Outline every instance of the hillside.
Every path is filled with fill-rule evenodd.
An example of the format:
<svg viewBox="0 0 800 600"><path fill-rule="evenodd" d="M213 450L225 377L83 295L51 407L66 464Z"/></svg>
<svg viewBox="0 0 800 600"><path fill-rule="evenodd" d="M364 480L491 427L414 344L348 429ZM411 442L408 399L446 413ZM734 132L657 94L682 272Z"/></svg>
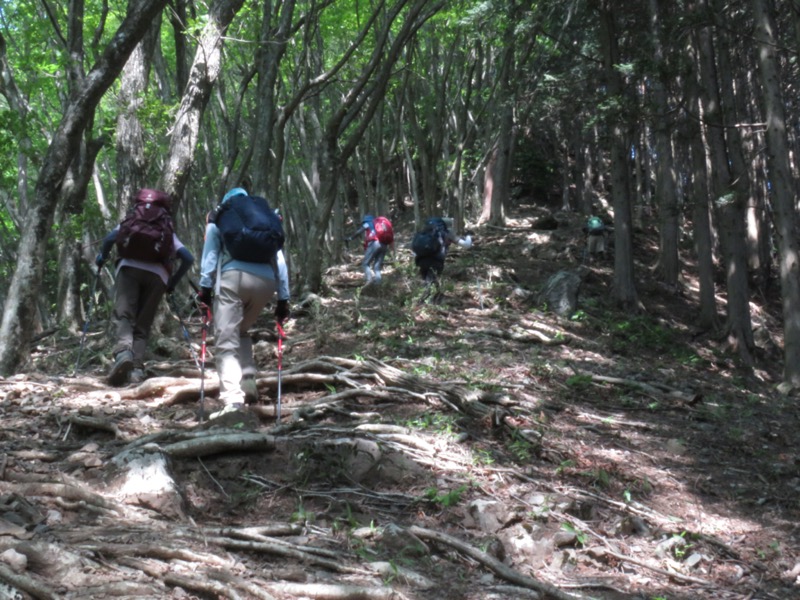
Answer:
<svg viewBox="0 0 800 600"><path fill-rule="evenodd" d="M543 217L527 206L505 229L477 229L473 250L451 250L442 303L418 305L420 290L408 252L401 247L390 260L381 290L360 290L359 255L327 274L325 293L300 305L288 326L281 373L282 424L275 427L276 337L268 317L256 333L262 401L247 422L219 428L197 421L200 376L176 319L168 313L143 385L117 390L106 387L105 304L83 350L88 366L72 377L79 340L64 331L41 339L29 371L0 381L0 579L17 590L0 588L0 598L274 598L456 600L535 598L593 598L603 600L785 600L800 597L800 453L797 446L800 417L797 398L780 396L779 307L754 304L759 366L752 375L740 370L718 341L693 326L695 288L689 270L681 291L666 290L652 278L655 236L637 232L640 315L621 313L609 300L612 260L581 264L579 217L563 217L555 229L532 228ZM547 311L536 296L549 277L560 270L582 273L578 312L566 319ZM201 325L187 295L180 310L196 349ZM206 410L215 406L216 380L211 359L203 389Z"/></svg>

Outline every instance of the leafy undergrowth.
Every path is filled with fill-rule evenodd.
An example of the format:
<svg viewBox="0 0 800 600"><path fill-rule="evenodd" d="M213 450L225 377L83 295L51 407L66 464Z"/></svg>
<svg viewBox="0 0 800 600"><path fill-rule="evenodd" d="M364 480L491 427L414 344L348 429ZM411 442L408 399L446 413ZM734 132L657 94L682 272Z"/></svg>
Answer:
<svg viewBox="0 0 800 600"><path fill-rule="evenodd" d="M755 306L754 321L759 333L758 367L752 373L740 369L715 338L694 328L695 288L689 274L680 291L663 289L649 270L654 261L646 233L637 233L640 314L620 313L610 300L611 260L579 265L580 225L574 220L548 232L531 228L532 212L504 229L481 229L473 250L450 252L441 304L417 304L421 292L406 249L390 258L381 289L362 289L357 257L327 274L325 293L302 304L287 328L280 383L283 424L275 427L276 337L267 319L255 333L261 402L244 421L231 421L225 429L197 423L199 373L177 322L168 313L143 385L116 391L105 386L104 332L94 326L84 351L89 367L71 377L78 345L73 334L44 337L29 371L0 382L0 579L33 598L399 598L429 600L548 597L647 600L787 599L800 596L798 402L778 393L780 331L774 306ZM536 294L553 273L583 268L578 310L570 319L549 313ZM212 359L203 388L205 410L217 406ZM197 351L201 323L185 306L184 322Z"/></svg>

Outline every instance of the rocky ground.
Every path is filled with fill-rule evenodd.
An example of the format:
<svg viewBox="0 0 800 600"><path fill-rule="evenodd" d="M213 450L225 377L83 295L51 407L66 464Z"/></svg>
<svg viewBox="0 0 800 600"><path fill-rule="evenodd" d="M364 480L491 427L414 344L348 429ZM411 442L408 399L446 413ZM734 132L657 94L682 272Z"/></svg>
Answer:
<svg viewBox="0 0 800 600"><path fill-rule="evenodd" d="M637 232L640 314L619 312L609 300L611 260L582 264L579 223L574 216L542 220L531 212L512 220L506 229L478 229L473 250L454 249L448 259L444 299L439 305L417 304L420 293L407 249L400 247L389 263L381 290L362 290L357 255L327 274L325 292L299 305L287 328L280 380L282 423L275 423L277 337L267 317L256 332L261 402L248 416L213 426L197 419L201 389L206 413L217 405L212 355L202 384L193 355L199 351L200 321L187 300L177 308L192 342L192 353L174 313L166 312L144 384L118 389L105 386L107 302L101 297L77 376L73 374L79 344L74 333L60 332L41 338L30 368L0 384L0 598L272 598L454 600L537 598L620 600L787 600L800 597L798 397L780 395L780 331L778 306L753 304L759 343L757 370L743 371L715 337L694 327L695 290L689 265L681 290L666 290L653 278L652 236ZM538 293L559 270L574 273L581 281L577 312L570 318L554 315Z"/></svg>

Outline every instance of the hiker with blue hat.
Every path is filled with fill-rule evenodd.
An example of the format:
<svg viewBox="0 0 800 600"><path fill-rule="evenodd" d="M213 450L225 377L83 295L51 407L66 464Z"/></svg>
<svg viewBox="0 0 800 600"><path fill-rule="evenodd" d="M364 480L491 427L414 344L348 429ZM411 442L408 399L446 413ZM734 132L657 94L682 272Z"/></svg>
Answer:
<svg viewBox="0 0 800 600"><path fill-rule="evenodd" d="M362 219L359 229L344 241L348 242L364 233L364 256L361 263L365 278L365 286L372 284L380 285L382 278L381 272L384 260L389 248L393 243L394 239L393 228L389 219L383 216L374 217L366 214Z"/></svg>
<svg viewBox="0 0 800 600"><path fill-rule="evenodd" d="M215 334L215 358L220 385L221 410L211 415L211 419L243 408L246 403L254 403L259 399L256 380L257 368L254 360L250 328L270 301L276 299L274 315L280 325L289 317L289 277L283 249L285 239L281 218L270 206L264 197L250 196L244 188L237 187L226 193L218 207L209 213L201 262L200 290L198 298L202 304L212 308Z"/></svg>

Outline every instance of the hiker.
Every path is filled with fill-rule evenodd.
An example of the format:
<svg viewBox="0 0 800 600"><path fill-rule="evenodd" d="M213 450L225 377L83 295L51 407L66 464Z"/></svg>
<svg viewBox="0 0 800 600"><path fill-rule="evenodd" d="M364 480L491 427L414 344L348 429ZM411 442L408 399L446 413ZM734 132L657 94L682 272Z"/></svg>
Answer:
<svg viewBox="0 0 800 600"><path fill-rule="evenodd" d="M346 244L363 233L364 237L364 257L362 262L365 278L365 287L373 283L377 285L381 283L381 272L384 259L390 246L394 240L392 225L388 218L382 216L374 217L366 214L362 219L360 228L345 240Z"/></svg>
<svg viewBox="0 0 800 600"><path fill-rule="evenodd" d="M596 215L591 215L588 219L585 226L583 227L583 231L586 236L587 241L586 248L586 256L591 260L595 255L599 255L605 258L606 242L606 228L604 223L600 217Z"/></svg>
<svg viewBox="0 0 800 600"><path fill-rule="evenodd" d="M289 301L290 296L288 271L283 251L284 235L280 217L269 206L265 198L249 196L245 189L236 187L226 193L218 207L209 213L202 256L199 301L213 309L215 340L215 357L220 385L221 410L210 415L212 419L258 401L256 377L257 370L253 356L252 341L249 331L264 307L277 295L274 315L280 325L290 316Z"/></svg>
<svg viewBox="0 0 800 600"><path fill-rule="evenodd" d="M466 249L472 248L472 239L470 234L460 237L451 232L452 219L447 219L440 217L428 219L423 230L416 233L412 241L412 250L415 256L415 263L419 270L420 275L426 286L426 290L419 302L423 303L431 293L433 287L436 291L432 300L436 302L441 299L440 278L444 268L448 248L454 242Z"/></svg>
<svg viewBox="0 0 800 600"><path fill-rule="evenodd" d="M144 380L144 357L152 325L164 293L171 293L194 262L194 257L175 234L171 213L172 197L165 192L151 189L140 189L134 197L134 205L123 220L104 239L95 261L99 270L107 259L113 246L117 251L114 311L112 316L115 327L113 353L114 360L108 375L108 384L117 387L130 383L139 383ZM181 260L177 271L171 272L172 262L176 256Z"/></svg>

